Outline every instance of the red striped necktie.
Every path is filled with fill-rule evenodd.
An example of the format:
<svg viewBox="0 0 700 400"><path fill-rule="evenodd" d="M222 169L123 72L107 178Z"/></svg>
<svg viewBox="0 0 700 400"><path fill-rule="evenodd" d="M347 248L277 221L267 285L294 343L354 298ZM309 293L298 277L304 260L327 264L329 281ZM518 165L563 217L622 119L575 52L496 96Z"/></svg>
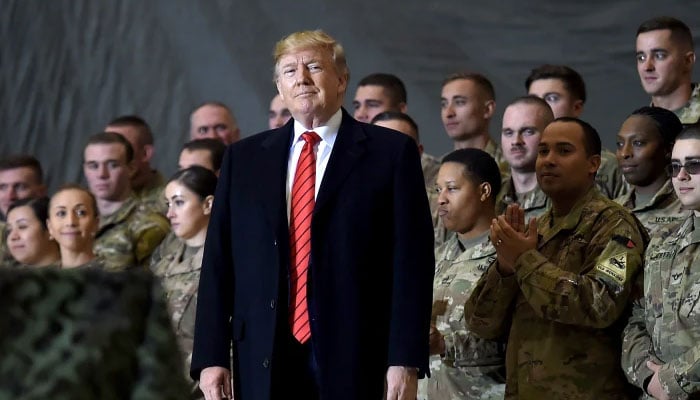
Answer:
<svg viewBox="0 0 700 400"><path fill-rule="evenodd" d="M290 324L293 335L301 343L305 343L311 336L307 303L307 274L311 252L311 220L315 202L316 163L314 151L314 145L321 139L314 131L302 133L301 138L305 141L297 165L291 193L290 224L290 248L291 252L290 265Z"/></svg>

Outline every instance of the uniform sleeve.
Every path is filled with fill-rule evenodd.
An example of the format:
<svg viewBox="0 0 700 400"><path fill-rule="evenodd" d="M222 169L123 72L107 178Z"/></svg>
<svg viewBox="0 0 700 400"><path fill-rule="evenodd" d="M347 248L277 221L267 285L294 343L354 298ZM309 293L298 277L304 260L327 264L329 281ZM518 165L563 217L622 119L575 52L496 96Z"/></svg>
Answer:
<svg viewBox="0 0 700 400"><path fill-rule="evenodd" d="M632 311L623 333L623 338L621 360L621 364L628 381L643 390L645 381L654 373L646 367L646 361L650 360L653 351L651 338L646 328L645 305L643 294L643 274L639 273L633 291Z"/></svg>
<svg viewBox="0 0 700 400"><path fill-rule="evenodd" d="M469 330L482 338L491 339L497 339L505 336L509 328L512 304L519 291L515 275L503 277L497 269L497 262L493 262L477 283L465 305L465 316Z"/></svg>
<svg viewBox="0 0 700 400"><path fill-rule="evenodd" d="M150 212L144 214L138 218L134 227L133 233L135 240L135 246L134 253L137 264L147 266L150 260L151 253L155 250L169 232L170 228L168 220L160 214L154 212Z"/></svg>
<svg viewBox="0 0 700 400"><path fill-rule="evenodd" d="M689 398L689 394L695 394L700 393L700 345L696 344L695 346L690 348L684 353L675 359L662 366L659 372L659 379L664 390L669 394L671 399L684 399Z"/></svg>
<svg viewBox="0 0 700 400"><path fill-rule="evenodd" d="M593 235L589 242L582 236L577 238L574 233L570 242L563 249L559 250L558 259L554 262L536 250L530 250L522 254L516 262L516 274L518 283L525 298L535 312L542 318L566 324L596 328L605 328L617 321L626 309L633 282L642 266L644 247L646 243L632 217L623 210L609 212L601 212L590 226ZM573 265L567 269L567 264Z"/></svg>

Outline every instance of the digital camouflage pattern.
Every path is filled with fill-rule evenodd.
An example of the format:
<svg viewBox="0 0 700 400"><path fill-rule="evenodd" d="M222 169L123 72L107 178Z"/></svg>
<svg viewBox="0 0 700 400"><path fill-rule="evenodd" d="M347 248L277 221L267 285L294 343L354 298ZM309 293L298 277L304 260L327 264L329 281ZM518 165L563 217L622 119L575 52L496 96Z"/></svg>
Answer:
<svg viewBox="0 0 700 400"><path fill-rule="evenodd" d="M0 269L0 354L0 398L29 400L50 399L60 400L187 399L187 383L180 372L181 364L174 335L160 289L151 274L143 270L108 272L95 268L62 270L52 268L30 269Z"/></svg>
<svg viewBox="0 0 700 400"><path fill-rule="evenodd" d="M436 188L436 181L440 166L440 160L439 160L433 156L423 153L421 156L421 162L426 188L434 229L437 225L438 218L437 213L437 200L438 194Z"/></svg>
<svg viewBox="0 0 700 400"><path fill-rule="evenodd" d="M476 283L496 257L496 252L486 232L480 241L470 248L464 249L455 234L449 240L436 250L436 266L434 282L433 313L432 318L437 328L444 337L446 351L444 355L432 355L430 359L430 378L424 379L426 398L432 400L503 399L505 387L505 342L482 339L469 332L465 324L464 305Z"/></svg>
<svg viewBox="0 0 700 400"><path fill-rule="evenodd" d="M164 197L164 189L166 185L166 180L160 172L156 170L152 170L150 178L143 187L133 188L135 194L141 201L164 215L167 213L167 206Z"/></svg>
<svg viewBox="0 0 700 400"><path fill-rule="evenodd" d="M440 160L435 157L424 152L421 156L421 164L426 187L431 189L435 187L436 179L439 171L440 165Z"/></svg>
<svg viewBox="0 0 700 400"><path fill-rule="evenodd" d="M7 229L7 225L5 221L0 220L0 265L4 267L8 267L19 266L19 264L12 256L7 245L7 240L8 234Z"/></svg>
<svg viewBox="0 0 700 400"><path fill-rule="evenodd" d="M197 295L204 246L196 247L189 247L171 232L159 247L154 252L152 260L151 269L155 276L159 278L168 304L168 308L184 361L182 371L183 376L189 376L193 345ZM193 383L191 388L192 398L203 398L197 384Z"/></svg>
<svg viewBox="0 0 700 400"><path fill-rule="evenodd" d="M494 158L500 170L501 176L504 176L510 172L510 167L508 163L503 154L500 144L495 142L489 137L488 141L483 150Z"/></svg>
<svg viewBox="0 0 700 400"><path fill-rule="evenodd" d="M603 148L601 152L601 163L595 177L595 183L598 188L604 195L610 199L614 199L621 196L629 191L630 187L625 180L619 169L619 165L615 153Z"/></svg>
<svg viewBox="0 0 700 400"><path fill-rule="evenodd" d="M692 83L693 87L690 98L687 104L674 112L679 118L681 122L684 126L696 124L700 118L700 85L697 83Z"/></svg>
<svg viewBox="0 0 700 400"><path fill-rule="evenodd" d="M484 338L508 337L506 352L506 399L630 399L636 397L620 368L621 333L626 321L632 283L641 270L643 253L647 240L644 230L628 211L592 188L577 203L568 214L554 221L551 208L538 221L538 248L523 253L516 262L516 274L506 277L501 276L494 261L475 287L466 305L468 328Z"/></svg>
<svg viewBox="0 0 700 400"><path fill-rule="evenodd" d="M682 209L682 205L675 194L671 180L669 178L653 197L648 204L640 205L636 205L635 190L633 189L627 193L615 199L617 203L622 205L633 213L646 229L650 237L654 237L659 230L670 224L677 225L688 217L689 211Z"/></svg>
<svg viewBox="0 0 700 400"><path fill-rule="evenodd" d="M662 366L659 373L660 384L671 399L700 398L700 303L700 219L691 215L679 224L666 226L653 237L645 256L643 293L633 304L633 311L625 330L622 357L622 367L630 381L641 388L653 372L645 365L649 360ZM653 398L645 394L646 399Z"/></svg>
<svg viewBox="0 0 700 400"><path fill-rule="evenodd" d="M526 221L533 217L537 217L545 212L550 205L549 199L538 185L532 190L525 193L517 194L511 177L507 176L504 180L501 189L496 198L496 214L500 215L504 213L508 205L516 202L525 212Z"/></svg>
<svg viewBox="0 0 700 400"><path fill-rule="evenodd" d="M97 234L94 249L95 253L105 259L108 269L120 270L138 266L148 267L151 254L160 243L170 230L169 222L164 216L132 196L115 212L107 216L100 216L100 227Z"/></svg>

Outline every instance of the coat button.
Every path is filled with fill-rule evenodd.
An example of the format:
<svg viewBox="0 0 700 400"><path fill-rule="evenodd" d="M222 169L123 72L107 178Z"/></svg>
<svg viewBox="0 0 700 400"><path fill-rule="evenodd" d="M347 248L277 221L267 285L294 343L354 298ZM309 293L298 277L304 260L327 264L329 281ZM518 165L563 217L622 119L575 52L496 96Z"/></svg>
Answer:
<svg viewBox="0 0 700 400"><path fill-rule="evenodd" d="M276 304L275 298L274 300L273 298L270 302L270 308L273 309L275 308Z"/></svg>
<svg viewBox="0 0 700 400"><path fill-rule="evenodd" d="M268 359L266 358L265 358L262 363L262 365L264 368L268 368L270 363Z"/></svg>

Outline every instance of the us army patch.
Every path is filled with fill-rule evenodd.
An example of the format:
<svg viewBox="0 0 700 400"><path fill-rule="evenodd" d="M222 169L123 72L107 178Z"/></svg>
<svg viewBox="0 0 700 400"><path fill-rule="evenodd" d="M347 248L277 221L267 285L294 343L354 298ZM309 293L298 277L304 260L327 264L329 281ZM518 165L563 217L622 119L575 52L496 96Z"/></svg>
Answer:
<svg viewBox="0 0 700 400"><path fill-rule="evenodd" d="M623 252L608 258L608 259L601 263L596 265L596 270L601 273L613 279L617 283L621 285L625 284L626 276L626 272L625 272L627 260L627 253Z"/></svg>

